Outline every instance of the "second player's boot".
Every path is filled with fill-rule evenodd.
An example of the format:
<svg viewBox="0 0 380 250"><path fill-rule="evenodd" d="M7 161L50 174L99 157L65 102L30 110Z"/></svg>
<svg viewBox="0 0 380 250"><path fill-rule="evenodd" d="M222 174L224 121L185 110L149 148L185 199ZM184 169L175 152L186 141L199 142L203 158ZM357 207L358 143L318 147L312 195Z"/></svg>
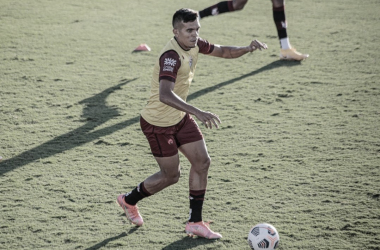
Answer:
<svg viewBox="0 0 380 250"><path fill-rule="evenodd" d="M305 59L309 57L309 54L303 54L297 51L296 50L295 48L292 48L288 49L281 49L280 54L280 58L283 60L293 60L300 61Z"/></svg>

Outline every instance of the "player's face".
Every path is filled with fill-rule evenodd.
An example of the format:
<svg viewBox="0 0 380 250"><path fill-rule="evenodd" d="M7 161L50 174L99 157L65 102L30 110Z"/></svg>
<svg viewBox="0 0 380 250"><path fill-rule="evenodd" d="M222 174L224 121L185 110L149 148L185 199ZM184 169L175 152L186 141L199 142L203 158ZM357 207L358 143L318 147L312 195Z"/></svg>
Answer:
<svg viewBox="0 0 380 250"><path fill-rule="evenodd" d="M182 48L187 50L188 49L194 48L196 46L199 35L200 24L197 18L194 22L190 22L184 23L182 22L178 29L174 29L173 31L179 44L180 44Z"/></svg>

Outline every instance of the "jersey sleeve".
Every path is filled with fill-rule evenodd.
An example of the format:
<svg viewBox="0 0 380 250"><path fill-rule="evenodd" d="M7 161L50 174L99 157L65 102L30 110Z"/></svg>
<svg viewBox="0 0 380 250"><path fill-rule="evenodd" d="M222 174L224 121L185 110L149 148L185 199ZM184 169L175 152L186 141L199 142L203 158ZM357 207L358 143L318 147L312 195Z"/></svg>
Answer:
<svg viewBox="0 0 380 250"><path fill-rule="evenodd" d="M214 44L209 43L208 41L201 38L198 38L197 44L199 48L199 53L206 54L210 54L214 49Z"/></svg>
<svg viewBox="0 0 380 250"><path fill-rule="evenodd" d="M159 74L159 81L163 79L168 80L174 82L176 81L177 73L181 65L181 62L179 56L177 52L173 50L169 50L162 54L159 60L160 71Z"/></svg>

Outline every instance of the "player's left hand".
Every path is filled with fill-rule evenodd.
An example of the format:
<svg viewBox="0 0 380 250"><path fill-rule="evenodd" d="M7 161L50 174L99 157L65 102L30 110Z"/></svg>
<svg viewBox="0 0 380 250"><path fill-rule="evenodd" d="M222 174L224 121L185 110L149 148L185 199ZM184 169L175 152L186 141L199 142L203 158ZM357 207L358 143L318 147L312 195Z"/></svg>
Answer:
<svg viewBox="0 0 380 250"><path fill-rule="evenodd" d="M258 49L260 50L265 49L269 48L268 47L266 44L261 42L257 40L253 40L249 46L250 50L250 52L252 52Z"/></svg>
<svg viewBox="0 0 380 250"><path fill-rule="evenodd" d="M210 112L200 110L196 113L193 114L204 124L206 128L212 129L213 127L218 128L220 127L217 125L221 123L219 116Z"/></svg>

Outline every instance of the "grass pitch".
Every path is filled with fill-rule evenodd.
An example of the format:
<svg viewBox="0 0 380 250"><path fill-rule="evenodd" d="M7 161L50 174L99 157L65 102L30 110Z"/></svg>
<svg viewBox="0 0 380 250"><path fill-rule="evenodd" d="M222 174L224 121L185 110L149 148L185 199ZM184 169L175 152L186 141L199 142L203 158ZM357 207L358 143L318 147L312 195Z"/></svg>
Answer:
<svg viewBox="0 0 380 250"><path fill-rule="evenodd" d="M216 241L188 238L183 231L188 215L188 162L182 157L182 176L179 183L139 203L146 224L139 229L128 224L122 210L114 204L118 194L128 191L158 169L138 124L139 114L149 95L150 79L154 62L160 50L172 36L171 15L181 7L201 9L217 1L98 1L19 1L1 0L0 6L0 154L3 158L0 167L0 249L249 249L246 239L249 230L254 224L265 222L273 224L281 234L280 250L308 249L315 250L363 249L380 250L380 86L379 49L380 31L378 12L380 5L376 0L361 1L287 1L286 10L290 41L299 51L311 54L303 63L278 61L279 46L269 1L250 0L243 11L202 19L201 37L213 43L228 45L248 45L253 38L269 44L269 49L232 60L225 60L200 55L196 74L188 100L197 107L217 113L223 122L219 130L203 130L212 160L203 218L213 220L212 229L223 234L223 239ZM152 52L130 53L141 43L146 43L152 48Z"/></svg>

